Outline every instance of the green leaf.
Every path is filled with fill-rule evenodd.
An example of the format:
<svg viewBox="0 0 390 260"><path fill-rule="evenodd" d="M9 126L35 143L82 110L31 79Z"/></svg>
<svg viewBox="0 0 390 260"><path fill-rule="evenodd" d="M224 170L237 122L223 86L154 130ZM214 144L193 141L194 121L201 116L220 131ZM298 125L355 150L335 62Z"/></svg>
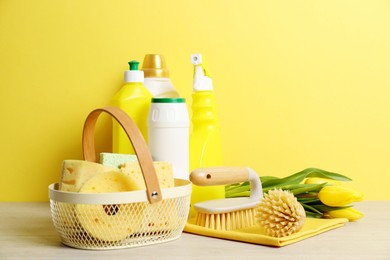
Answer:
<svg viewBox="0 0 390 260"><path fill-rule="evenodd" d="M266 182L271 180L280 179L280 178L272 176L260 176L260 179L262 183Z"/></svg>
<svg viewBox="0 0 390 260"><path fill-rule="evenodd" d="M279 178L274 179L270 179L262 183L264 189L266 187L278 185L282 183L298 183L302 182L305 178L312 177L317 177L336 180L341 181L351 181L351 179L343 175L336 173L331 172L316 168L308 168L304 170L291 175L284 178L279 179Z"/></svg>
<svg viewBox="0 0 390 260"><path fill-rule="evenodd" d="M325 183L321 184L303 184L304 186L297 188L291 190L291 192L295 195L297 195L310 192L318 192L327 184Z"/></svg>
<svg viewBox="0 0 390 260"><path fill-rule="evenodd" d="M310 211L305 211L306 215L306 217L313 218L320 218L324 215L322 214L314 213Z"/></svg>
<svg viewBox="0 0 390 260"><path fill-rule="evenodd" d="M351 179L343 175L336 173L329 172L321 169L315 168L307 168L307 169L284 178L270 179L262 183L263 190L264 188L275 187L279 187L282 185L300 184L305 178L312 177L319 177L336 180L343 181L350 181Z"/></svg>
<svg viewBox="0 0 390 260"><path fill-rule="evenodd" d="M307 205L303 203L300 204L304 207L305 211L306 211L308 210L317 214L321 214L322 216L322 212L311 206Z"/></svg>
<svg viewBox="0 0 390 260"><path fill-rule="evenodd" d="M236 193L226 194L225 197L228 198L243 197L249 197L250 195L250 191L244 191L242 192Z"/></svg>
<svg viewBox="0 0 390 260"><path fill-rule="evenodd" d="M269 191L270 190L276 189L289 190L300 188L304 187L306 185L304 184L289 184L281 183L281 184L270 187L267 187L263 189L263 193L264 191L265 193Z"/></svg>
<svg viewBox="0 0 390 260"><path fill-rule="evenodd" d="M306 178L313 177L317 177L322 178L335 180L340 181L353 181L349 177L336 173L331 172L316 168L308 168L308 173L306 176Z"/></svg>
<svg viewBox="0 0 390 260"><path fill-rule="evenodd" d="M260 179L262 183L263 192L267 192L272 189L277 188L285 190L290 190L296 195L311 192L317 192L323 187L322 184L305 184L301 183L305 178L312 177L318 177L336 180L341 181L350 181L351 179L343 175L336 173L326 171L321 169L315 168L307 168L307 169L291 175L284 178L279 178L271 176L261 176ZM249 182L242 182L244 183L228 185L225 188L225 197L238 197L238 194L242 197L242 194L250 194L250 186Z"/></svg>
<svg viewBox="0 0 390 260"><path fill-rule="evenodd" d="M310 205L314 208L315 208L320 211L324 213L325 212L336 210L348 208L353 207L351 206L335 207L327 206L323 204L319 204L315 205Z"/></svg>
<svg viewBox="0 0 390 260"><path fill-rule="evenodd" d="M249 182L245 182L241 183L233 184L225 186L225 192L229 192L237 189L240 189L240 187L245 187L249 190L250 189L250 185Z"/></svg>
<svg viewBox="0 0 390 260"><path fill-rule="evenodd" d="M302 183L296 184L285 184L283 183L272 187L268 187L263 189L263 193L264 191L265 193L276 188L277 189L287 190L291 192L295 195L299 195L304 193L317 192L323 187L327 184L326 183L320 184L306 184Z"/></svg>
<svg viewBox="0 0 390 260"><path fill-rule="evenodd" d="M316 203L320 202L321 201L317 198L298 198L300 197L297 198L298 202L307 204Z"/></svg>
<svg viewBox="0 0 390 260"><path fill-rule="evenodd" d="M225 191L225 197L232 197L233 195L236 196L236 194L239 194L243 192L248 192L249 195L250 193L250 187L248 186L239 186L227 191Z"/></svg>

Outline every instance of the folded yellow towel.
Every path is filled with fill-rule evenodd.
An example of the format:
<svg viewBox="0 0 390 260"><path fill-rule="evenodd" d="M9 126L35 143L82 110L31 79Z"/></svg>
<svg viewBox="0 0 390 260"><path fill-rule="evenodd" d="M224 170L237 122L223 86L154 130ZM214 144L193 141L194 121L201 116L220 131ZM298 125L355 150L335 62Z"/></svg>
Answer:
<svg viewBox="0 0 390 260"><path fill-rule="evenodd" d="M256 244L280 247L291 244L327 231L333 229L343 226L348 220L344 218L326 219L307 218L303 228L298 232L288 236L278 238L276 237L267 236L265 229L257 225L248 228L230 231L219 231L206 228L201 226L195 225L195 218L189 219L184 229L185 232L206 236L211 237L226 239L245 242Z"/></svg>

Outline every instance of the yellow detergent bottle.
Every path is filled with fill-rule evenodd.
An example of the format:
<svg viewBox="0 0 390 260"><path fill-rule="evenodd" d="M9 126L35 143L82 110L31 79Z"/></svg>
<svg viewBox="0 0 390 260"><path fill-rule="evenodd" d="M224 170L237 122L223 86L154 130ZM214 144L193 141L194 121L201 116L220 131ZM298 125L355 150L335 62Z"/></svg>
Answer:
<svg viewBox="0 0 390 260"><path fill-rule="evenodd" d="M217 115L215 98L213 91L212 81L207 72L204 65L201 54L191 55L191 60L194 66L194 84L193 86L194 92L192 96L192 131L190 135L190 170L203 167L222 166L222 151L221 144L220 127ZM216 199L225 198L224 186L219 186L203 187L193 185L191 200L190 218L196 214L192 206L197 202Z"/></svg>
<svg viewBox="0 0 390 260"><path fill-rule="evenodd" d="M129 61L130 70L125 71L125 84L114 96L111 101L111 105L118 107L125 111L135 122L142 133L147 142L147 121L152 95L143 84L144 80L144 72L139 70L138 69L139 61ZM133 148L128 138L123 130L117 122L113 119L113 132L112 149L114 153L127 154L134 154Z"/></svg>

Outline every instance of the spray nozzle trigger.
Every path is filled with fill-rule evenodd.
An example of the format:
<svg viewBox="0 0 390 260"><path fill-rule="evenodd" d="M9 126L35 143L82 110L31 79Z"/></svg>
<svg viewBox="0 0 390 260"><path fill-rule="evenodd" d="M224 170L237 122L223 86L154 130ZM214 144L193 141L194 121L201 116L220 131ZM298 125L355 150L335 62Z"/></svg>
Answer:
<svg viewBox="0 0 390 260"><path fill-rule="evenodd" d="M203 59L201 54L192 54L191 57L191 61L194 66L194 83L193 87L195 91L202 91L213 90L212 81L205 67L204 63L205 63Z"/></svg>

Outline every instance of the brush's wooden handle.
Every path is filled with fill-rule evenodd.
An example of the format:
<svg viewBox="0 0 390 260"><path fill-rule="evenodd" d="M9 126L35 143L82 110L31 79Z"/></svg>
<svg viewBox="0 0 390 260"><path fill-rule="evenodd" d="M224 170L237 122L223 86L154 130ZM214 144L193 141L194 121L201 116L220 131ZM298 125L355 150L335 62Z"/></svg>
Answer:
<svg viewBox="0 0 390 260"><path fill-rule="evenodd" d="M198 168L191 172L190 177L191 182L199 186L203 186L224 185L238 183L248 181L249 175L248 168L244 167L210 167L208 168Z"/></svg>

